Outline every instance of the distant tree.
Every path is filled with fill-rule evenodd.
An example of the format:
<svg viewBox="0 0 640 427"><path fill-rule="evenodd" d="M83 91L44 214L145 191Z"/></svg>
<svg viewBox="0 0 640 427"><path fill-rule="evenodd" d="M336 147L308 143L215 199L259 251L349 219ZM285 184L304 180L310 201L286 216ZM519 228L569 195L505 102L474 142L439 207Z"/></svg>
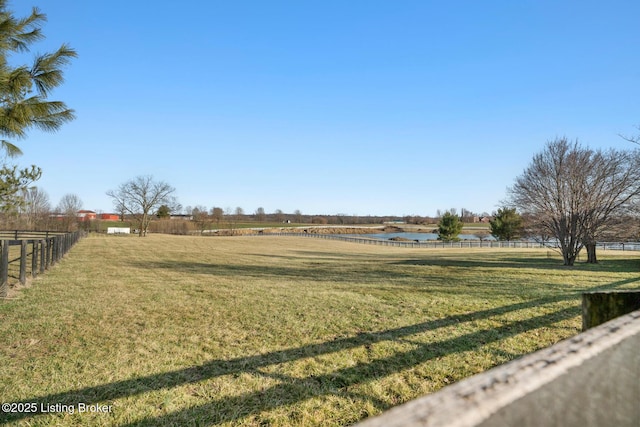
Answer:
<svg viewBox="0 0 640 427"><path fill-rule="evenodd" d="M204 230L208 229L211 223L211 219L209 215L206 206L198 205L192 209L191 215L193 223L195 224L201 235L204 233Z"/></svg>
<svg viewBox="0 0 640 427"><path fill-rule="evenodd" d="M462 208L461 211L460 216L463 222L466 222L471 223L476 215L471 211L465 208Z"/></svg>
<svg viewBox="0 0 640 427"><path fill-rule="evenodd" d="M224 218L224 212L222 208L218 207L213 207L211 210L211 215L213 219L216 223L219 229L220 223Z"/></svg>
<svg viewBox="0 0 640 427"><path fill-rule="evenodd" d="M78 195L70 193L63 195L56 209L60 213L72 217L76 217L79 210L81 210L83 205L82 201Z"/></svg>
<svg viewBox="0 0 640 427"><path fill-rule="evenodd" d="M156 216L160 219L166 219L170 218L171 214L170 208L166 205L164 204L160 206L159 205L158 211L157 209Z"/></svg>
<svg viewBox="0 0 640 427"><path fill-rule="evenodd" d="M24 189L22 197L25 202L22 211L25 218L28 229L38 229L40 225L45 224L51 211L51 206L48 194L43 190L37 187L33 187L28 189Z"/></svg>
<svg viewBox="0 0 640 427"><path fill-rule="evenodd" d="M164 182L160 181L155 181L152 176L139 176L122 184L115 190L109 190L106 194L111 197L117 210L121 210L132 216L138 224L138 232L140 237L146 236L152 213L157 211L161 205L165 205L170 206L176 203L173 194L176 189Z"/></svg>
<svg viewBox="0 0 640 427"><path fill-rule="evenodd" d="M516 181L510 192L510 204L518 208L526 215L528 232L546 236L553 236L559 245L565 265L573 265L582 248L587 247L588 263L596 263L596 241L607 227L615 213L622 213L630 209L634 203L640 196L640 152L612 150L605 151L588 149L575 142L571 143L565 137L548 142L541 153L535 155L530 165Z"/></svg>
<svg viewBox="0 0 640 427"><path fill-rule="evenodd" d="M438 230L439 240L447 241L458 241L458 236L463 228L463 224L458 216L453 212L449 211L444 213L441 218L438 224Z"/></svg>
<svg viewBox="0 0 640 427"><path fill-rule="evenodd" d="M489 222L491 235L498 240L505 241L509 241L517 239L521 236L523 229L523 221L521 216L517 213L515 208L502 207L498 211Z"/></svg>
<svg viewBox="0 0 640 427"><path fill-rule="evenodd" d="M328 224L328 219L325 217L321 216L317 216L312 218L312 224L317 224L324 225Z"/></svg>
<svg viewBox="0 0 640 427"><path fill-rule="evenodd" d="M262 207L258 207L260 208L257 208L254 215L255 215L255 219L260 222L264 222L266 218L266 216L265 209Z"/></svg>
<svg viewBox="0 0 640 427"><path fill-rule="evenodd" d="M302 212L298 209L294 211L294 219L296 223L302 223L303 221Z"/></svg>
<svg viewBox="0 0 640 427"><path fill-rule="evenodd" d="M74 228L77 223L78 215L78 211L82 209L83 202L78 195L70 193L63 195L55 210L59 213L63 215L63 220L65 229L70 230Z"/></svg>
<svg viewBox="0 0 640 427"><path fill-rule="evenodd" d="M276 209L276 210L274 213L274 218L276 222L283 222L284 220L284 212L280 209Z"/></svg>
<svg viewBox="0 0 640 427"><path fill-rule="evenodd" d="M226 224L227 229L228 229L231 234L235 234L235 231L237 223L239 216L229 207L227 207L224 212L224 217Z"/></svg>

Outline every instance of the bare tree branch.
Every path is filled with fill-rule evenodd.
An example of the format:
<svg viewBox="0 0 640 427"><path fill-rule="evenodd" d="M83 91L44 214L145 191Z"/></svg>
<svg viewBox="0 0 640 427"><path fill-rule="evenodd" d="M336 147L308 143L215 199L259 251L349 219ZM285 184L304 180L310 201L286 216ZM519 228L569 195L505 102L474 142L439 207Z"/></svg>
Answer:
<svg viewBox="0 0 640 427"><path fill-rule="evenodd" d="M640 195L640 155L638 151L623 150L596 151L583 147L576 142L570 143L565 137L547 143L544 151L534 156L532 162L522 175L518 177L510 192L511 203L522 211L527 218L528 230L540 236L552 235L555 239L566 265L573 265L577 256L584 246L588 249L588 262L596 263L596 243L606 226L611 222L613 214L627 212Z"/></svg>
<svg viewBox="0 0 640 427"><path fill-rule="evenodd" d="M152 176L139 176L120 185L117 190L109 190L106 194L113 199L114 207L120 212L128 214L134 218L138 223L139 237L146 236L152 213L162 205L170 205L175 203L173 195L175 189L165 182L159 181L154 181Z"/></svg>

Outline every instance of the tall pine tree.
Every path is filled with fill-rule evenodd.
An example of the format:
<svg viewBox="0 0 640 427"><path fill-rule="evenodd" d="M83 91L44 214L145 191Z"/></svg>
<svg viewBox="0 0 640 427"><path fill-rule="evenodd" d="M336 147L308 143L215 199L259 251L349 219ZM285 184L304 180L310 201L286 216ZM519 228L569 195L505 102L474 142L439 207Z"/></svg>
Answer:
<svg viewBox="0 0 640 427"><path fill-rule="evenodd" d="M0 210L7 211L15 210L21 202L19 195L21 190L40 177L41 171L36 166L26 169L20 169L8 163L8 159L22 153L15 141L26 137L27 131L37 129L49 132L56 131L65 123L74 119L74 113L63 102L49 100L50 92L64 82L62 68L78 54L65 43L55 52L35 55L31 64L27 65L14 63L15 56L29 53L33 44L44 38L41 28L47 17L34 7L31 14L24 18L16 18L8 8L6 0L0 0L0 144L1 148L0 183Z"/></svg>

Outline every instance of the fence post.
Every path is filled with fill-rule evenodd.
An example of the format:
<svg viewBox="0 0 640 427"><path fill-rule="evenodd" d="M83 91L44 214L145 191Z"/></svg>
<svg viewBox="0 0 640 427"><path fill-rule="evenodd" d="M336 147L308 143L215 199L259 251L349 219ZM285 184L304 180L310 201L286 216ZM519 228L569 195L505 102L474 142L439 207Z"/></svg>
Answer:
<svg viewBox="0 0 640 427"><path fill-rule="evenodd" d="M31 275L33 279L37 276L38 258L38 245L37 240L32 240L32 258Z"/></svg>
<svg viewBox="0 0 640 427"><path fill-rule="evenodd" d="M27 241L25 240L21 240L20 264L19 279L20 283L24 285L26 282L26 274L27 252Z"/></svg>
<svg viewBox="0 0 640 427"><path fill-rule="evenodd" d="M583 331L599 325L615 318L634 311L640 309L640 290L611 290L609 291L600 291L586 292L582 293L582 329Z"/></svg>
<svg viewBox="0 0 640 427"><path fill-rule="evenodd" d="M8 270L9 240L2 240L0 243L0 297L6 297L8 293Z"/></svg>
<svg viewBox="0 0 640 427"><path fill-rule="evenodd" d="M46 252L46 240L42 239L39 241L40 253L40 273L44 273L45 272L45 268L46 260L45 262Z"/></svg>
<svg viewBox="0 0 640 427"><path fill-rule="evenodd" d="M55 236L54 235L51 239L51 257L50 264L51 266L55 265L56 259L56 251L57 253L56 241L57 241Z"/></svg>
<svg viewBox="0 0 640 427"><path fill-rule="evenodd" d="M48 237L45 241L45 250L46 254L45 259L45 269L49 268L51 264L52 248L52 242L53 240L49 238Z"/></svg>

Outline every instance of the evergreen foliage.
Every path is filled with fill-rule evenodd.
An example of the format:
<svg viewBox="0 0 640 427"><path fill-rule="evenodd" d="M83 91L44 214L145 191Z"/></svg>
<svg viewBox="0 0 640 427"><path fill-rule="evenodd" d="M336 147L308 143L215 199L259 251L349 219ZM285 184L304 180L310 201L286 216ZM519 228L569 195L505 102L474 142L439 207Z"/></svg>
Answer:
<svg viewBox="0 0 640 427"><path fill-rule="evenodd" d="M10 155L16 155L22 153L12 140L24 138L28 130L35 128L49 132L58 130L63 124L74 119L74 112L62 102L49 100L48 98L52 90L64 83L62 68L78 55L65 43L55 52L36 55L31 65L14 65L11 60L13 55L29 52L32 44L44 38L40 27L46 20L46 15L42 14L37 8L33 8L31 15L25 18L16 18L11 11L7 9L7 0L0 0L0 141L5 152Z"/></svg>
<svg viewBox="0 0 640 427"><path fill-rule="evenodd" d="M441 218L438 224L438 228L439 240L447 241L455 241L459 240L458 236L461 231L463 227L463 223L458 216L450 212L446 212Z"/></svg>
<svg viewBox="0 0 640 427"><path fill-rule="evenodd" d="M55 52L36 55L30 65L14 64L12 60L17 55L28 53L34 43L44 38L41 28L47 17L34 7L31 14L24 18L16 18L8 8L6 0L0 0L0 151L2 152L0 160L0 211L9 212L18 210L23 203L22 195L30 184L40 178L42 171L35 165L23 170L7 162L9 158L22 154L14 140L25 138L28 131L34 128L48 132L56 131L65 123L74 119L74 113L63 102L48 100L51 91L64 82L62 68L78 54L65 43Z"/></svg>
<svg viewBox="0 0 640 427"><path fill-rule="evenodd" d="M515 208L508 208L504 207L499 209L493 220L490 221L490 229L492 236L501 241L510 241L520 238L523 227L523 221L521 216L517 213Z"/></svg>

